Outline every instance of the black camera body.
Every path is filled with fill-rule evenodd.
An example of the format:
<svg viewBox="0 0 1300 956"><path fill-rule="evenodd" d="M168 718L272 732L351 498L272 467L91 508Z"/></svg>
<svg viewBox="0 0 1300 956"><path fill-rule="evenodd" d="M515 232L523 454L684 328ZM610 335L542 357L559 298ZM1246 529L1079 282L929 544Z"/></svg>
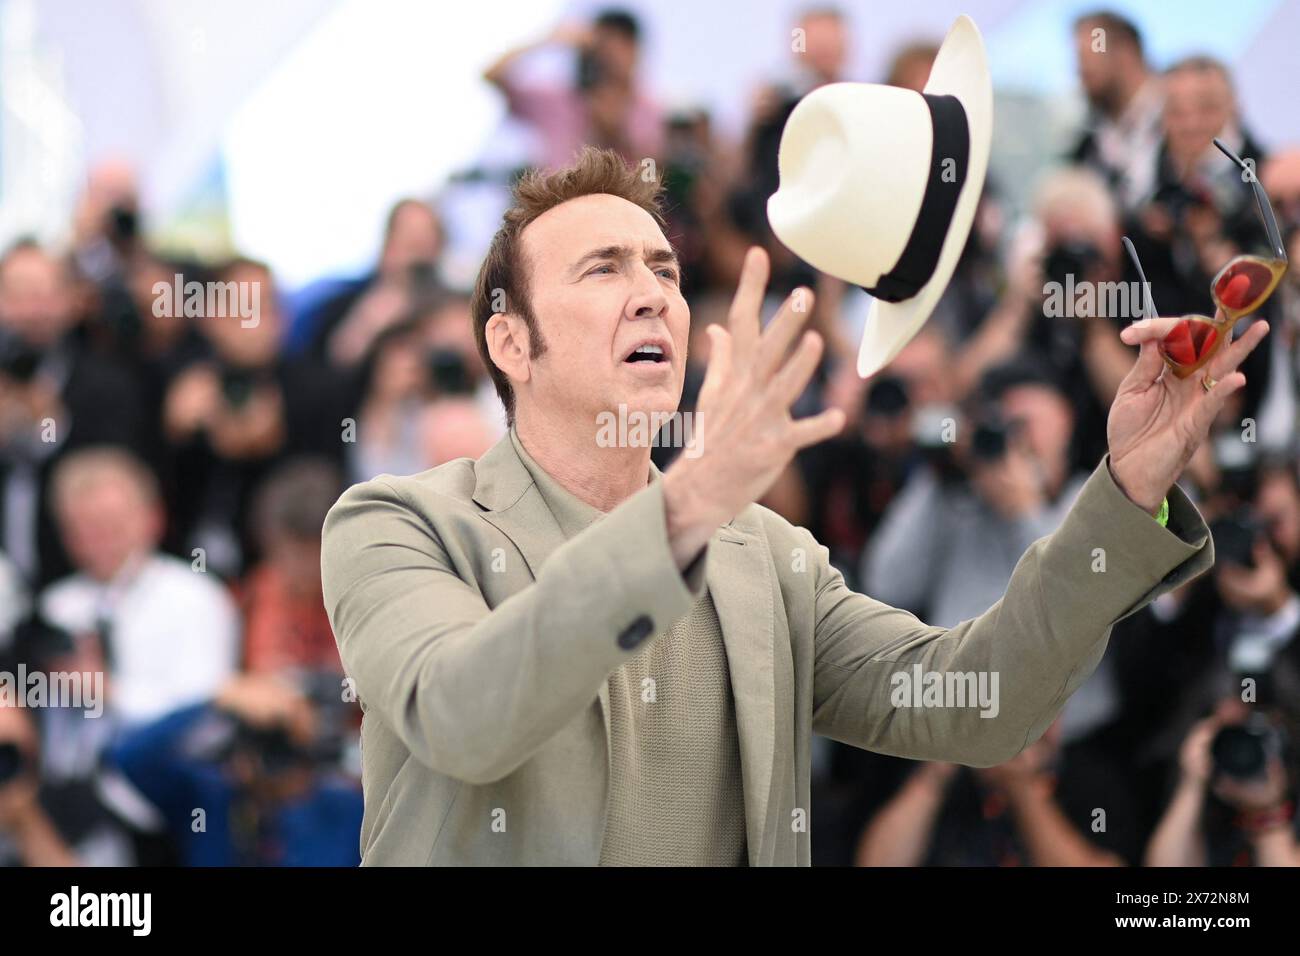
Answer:
<svg viewBox="0 0 1300 956"><path fill-rule="evenodd" d="M1215 520L1210 526L1216 557L1222 562L1248 568L1254 568L1254 549L1257 542L1263 534L1263 528L1248 509L1242 508Z"/></svg>
<svg viewBox="0 0 1300 956"><path fill-rule="evenodd" d="M43 353L13 333L0 328L0 375L20 384L26 384L32 380L43 358Z"/></svg>
<svg viewBox="0 0 1300 956"><path fill-rule="evenodd" d="M1182 229L1189 212L1196 209L1214 208L1213 200L1206 191L1191 189L1180 181L1165 183L1158 188L1152 199L1153 203L1164 208L1176 228Z"/></svg>
<svg viewBox="0 0 1300 956"><path fill-rule="evenodd" d="M1210 746L1215 775L1227 777L1239 781L1249 781L1264 778L1269 761L1281 756L1284 741L1281 731L1263 715L1256 714L1239 724L1224 726L1216 734Z"/></svg>
<svg viewBox="0 0 1300 956"><path fill-rule="evenodd" d="M989 413L977 420L971 437L970 454L974 461L985 463L997 462L1004 458L1010 443L1021 427L1021 423L1016 420L1007 420L997 414Z"/></svg>
<svg viewBox="0 0 1300 956"><path fill-rule="evenodd" d="M903 413L909 407L910 399L905 381L897 377L885 375L876 379L872 384L866 396L864 410L868 414L891 418Z"/></svg>
<svg viewBox="0 0 1300 956"><path fill-rule="evenodd" d="M584 48L578 54L576 64L576 85L580 91L587 92L599 86L606 79L606 70L598 55L592 49Z"/></svg>
<svg viewBox="0 0 1300 956"><path fill-rule="evenodd" d="M473 378L461 354L454 349L442 348L434 348L429 351L426 357L429 384L441 395L473 395L475 388Z"/></svg>
<svg viewBox="0 0 1300 956"><path fill-rule="evenodd" d="M263 371L222 364L218 374L222 396L229 407L235 410L240 409L247 403L259 386L268 382L269 378Z"/></svg>
<svg viewBox="0 0 1300 956"><path fill-rule="evenodd" d="M311 671L300 675L299 689L309 702L315 718L316 732L311 742L298 743L284 726L254 726L236 718L233 731L215 756L224 763L239 754L253 755L265 774L275 775L293 769L326 769L337 766L343 757L352 725L350 721L352 707L342 696L341 677L331 671Z"/></svg>
<svg viewBox="0 0 1300 956"><path fill-rule="evenodd" d="M1097 265L1103 261L1103 256L1099 248L1093 243L1083 240L1064 240L1053 245L1045 254L1043 270L1045 278L1064 287L1068 284L1068 277L1073 276L1076 284L1087 280Z"/></svg>
<svg viewBox="0 0 1300 956"><path fill-rule="evenodd" d="M5 741L0 743L0 787L5 786L23 774L28 768L28 763L23 752L15 743Z"/></svg>

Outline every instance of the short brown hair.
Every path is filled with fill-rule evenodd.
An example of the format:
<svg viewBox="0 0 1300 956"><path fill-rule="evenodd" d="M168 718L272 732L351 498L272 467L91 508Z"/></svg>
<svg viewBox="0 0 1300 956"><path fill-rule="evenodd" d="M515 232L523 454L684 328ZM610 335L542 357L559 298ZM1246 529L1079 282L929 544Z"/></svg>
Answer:
<svg viewBox="0 0 1300 956"><path fill-rule="evenodd" d="M326 514L343 491L342 480L337 468L326 459L310 457L300 457L288 461L274 470L258 487L254 494L251 512L251 530L258 537L263 548L268 548L278 538L305 540L319 540Z"/></svg>
<svg viewBox="0 0 1300 956"><path fill-rule="evenodd" d="M1075 34L1085 29L1100 28L1109 36L1113 35L1128 43L1140 57L1144 57L1144 46L1141 33L1133 21L1111 10L1096 10L1082 14L1076 18L1073 25Z"/></svg>
<svg viewBox="0 0 1300 956"><path fill-rule="evenodd" d="M487 346L486 326L503 296L505 310L522 317L530 333L530 358L544 354L546 345L529 302L528 265L524 258L520 240L521 232L542 214L567 201L587 195L606 194L624 199L649 212L662 227L665 223L661 207L662 185L657 174L647 177L643 168L630 167L615 151L586 146L571 165L551 173L531 171L520 178L513 189L512 200L479 271L471 302L471 314L477 348L505 408L509 424L514 421L515 397L507 376L492 360Z"/></svg>

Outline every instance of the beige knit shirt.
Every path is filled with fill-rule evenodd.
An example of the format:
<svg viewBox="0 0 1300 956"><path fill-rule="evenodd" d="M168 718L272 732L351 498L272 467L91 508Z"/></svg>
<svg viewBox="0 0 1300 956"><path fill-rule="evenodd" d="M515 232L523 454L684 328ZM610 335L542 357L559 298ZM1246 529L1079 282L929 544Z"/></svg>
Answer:
<svg viewBox="0 0 1300 956"><path fill-rule="evenodd" d="M748 864L740 752L728 663L716 610L707 588L687 615L649 640L608 678L611 760L606 819L600 865L686 865L743 866ZM512 429L513 443L567 540L604 515L560 486L526 452Z"/></svg>

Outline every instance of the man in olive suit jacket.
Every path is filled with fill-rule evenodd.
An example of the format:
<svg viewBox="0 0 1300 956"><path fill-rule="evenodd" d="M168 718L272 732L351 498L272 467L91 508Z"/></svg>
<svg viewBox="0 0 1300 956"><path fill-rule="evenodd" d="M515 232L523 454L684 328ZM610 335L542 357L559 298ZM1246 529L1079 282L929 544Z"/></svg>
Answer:
<svg viewBox="0 0 1300 956"><path fill-rule="evenodd" d="M810 750L813 733L881 753L986 766L1006 761L1040 736L1101 659L1113 624L1212 566L1212 543L1200 514L1174 483L1226 397L1245 382L1236 367L1267 331L1261 321L1210 364L1210 384L1164 376L1156 344L1174 320L1155 319L1125 328L1122 341L1142 347L1110 410L1108 450L1058 531L1029 547L1000 601L979 617L942 629L849 589L812 535L756 503L798 451L840 431L838 409L794 421L788 412L820 361L820 337L801 331L812 293L799 289L764 328L758 319L768 274L764 253L749 251L726 328L710 327L710 358L691 443L664 474L651 465L648 444L609 426L610 418L675 411L681 396L689 321L673 252L659 225L656 188L610 153L589 151L568 171L523 179L480 273L473 312L477 342L512 421L508 435L477 461L461 459L412 477L382 476L346 491L326 521L323 556L325 599L345 666L364 708L362 861L367 865L524 864L809 865Z"/></svg>

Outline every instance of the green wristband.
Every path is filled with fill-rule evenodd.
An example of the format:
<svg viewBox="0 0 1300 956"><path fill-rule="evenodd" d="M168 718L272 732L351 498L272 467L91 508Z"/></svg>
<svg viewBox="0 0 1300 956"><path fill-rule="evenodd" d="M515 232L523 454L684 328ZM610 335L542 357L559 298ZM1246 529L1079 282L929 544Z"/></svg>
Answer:
<svg viewBox="0 0 1300 956"><path fill-rule="evenodd" d="M1169 506L1167 497L1162 500L1161 506L1154 519L1163 527L1167 527L1169 515Z"/></svg>

